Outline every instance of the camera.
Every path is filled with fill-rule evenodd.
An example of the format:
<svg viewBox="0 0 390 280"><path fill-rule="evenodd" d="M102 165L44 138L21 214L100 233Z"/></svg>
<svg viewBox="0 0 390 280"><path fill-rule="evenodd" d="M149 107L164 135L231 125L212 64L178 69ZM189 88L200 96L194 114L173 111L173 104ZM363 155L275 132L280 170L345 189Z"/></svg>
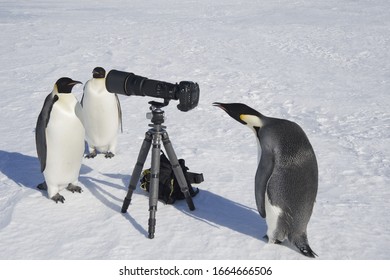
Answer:
<svg viewBox="0 0 390 280"><path fill-rule="evenodd" d="M127 72L115 70L111 70L107 75L106 80L106 87L109 92L130 96L132 95L141 96L147 96L159 98L163 98L165 104L168 104L170 100L179 100L177 107L180 111L186 112L196 107L199 101L199 88L198 84L190 81L183 81L174 84L150 79Z"/></svg>

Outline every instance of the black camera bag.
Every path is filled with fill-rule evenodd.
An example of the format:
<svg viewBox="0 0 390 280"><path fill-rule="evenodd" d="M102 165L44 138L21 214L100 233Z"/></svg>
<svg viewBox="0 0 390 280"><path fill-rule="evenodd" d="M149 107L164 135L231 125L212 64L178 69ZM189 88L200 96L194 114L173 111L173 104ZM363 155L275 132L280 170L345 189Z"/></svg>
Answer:
<svg viewBox="0 0 390 280"><path fill-rule="evenodd" d="M167 204L173 204L176 200L180 200L185 199L184 195L181 190L173 171L172 166L168 158L167 158L163 152L160 157L159 189L158 198L161 202L162 201ZM191 184L198 184L204 181L203 174L199 173L188 172L189 168L185 166L185 162L184 159L179 159L178 161L182 169L184 175L186 179L189 190L189 192L192 197L196 196L199 192L199 188L193 188ZM142 189L149 192L151 172L150 168L143 171L140 180Z"/></svg>

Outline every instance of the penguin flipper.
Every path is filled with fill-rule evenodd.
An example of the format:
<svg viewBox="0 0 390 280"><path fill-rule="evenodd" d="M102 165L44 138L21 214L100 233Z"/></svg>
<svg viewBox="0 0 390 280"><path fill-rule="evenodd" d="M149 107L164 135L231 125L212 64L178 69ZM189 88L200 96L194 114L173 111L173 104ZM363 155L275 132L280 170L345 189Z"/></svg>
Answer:
<svg viewBox="0 0 390 280"><path fill-rule="evenodd" d="M49 122L50 114L54 104L58 99L57 95L52 96L51 92L46 98L42 109L38 117L35 133L36 139L36 146L38 157L41 167L41 172L45 171L46 163L47 150L46 135L46 128Z"/></svg>
<svg viewBox="0 0 390 280"><path fill-rule="evenodd" d="M86 85L87 87L88 82L84 85L83 89L83 93L80 103L80 104L83 108L83 102L86 90Z"/></svg>
<svg viewBox="0 0 390 280"><path fill-rule="evenodd" d="M266 218L265 205L265 195L267 187L268 181L272 174L274 163L274 158L273 153L263 150L262 153L258 168L256 172L255 181L255 196L256 200L257 208L262 218Z"/></svg>
<svg viewBox="0 0 390 280"><path fill-rule="evenodd" d="M122 134L123 132L122 116L122 112L120 102L117 94L115 94L116 102L117 102L118 116L121 129Z"/></svg>

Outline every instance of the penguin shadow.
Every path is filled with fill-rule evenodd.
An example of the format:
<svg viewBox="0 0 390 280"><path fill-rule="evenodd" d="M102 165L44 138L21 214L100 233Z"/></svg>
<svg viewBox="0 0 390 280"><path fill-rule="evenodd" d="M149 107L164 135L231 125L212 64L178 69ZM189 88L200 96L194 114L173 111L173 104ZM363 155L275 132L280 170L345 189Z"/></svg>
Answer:
<svg viewBox="0 0 390 280"><path fill-rule="evenodd" d="M0 172L13 181L19 186L35 190L40 193L47 198L47 191L40 190L36 187L41 183L44 182L44 177L40 170L40 164L38 158L36 157L26 155L16 152L12 152L4 151L0 150ZM80 174L88 174L92 169L84 165L81 166Z"/></svg>
<svg viewBox="0 0 390 280"><path fill-rule="evenodd" d="M4 151L0 150L0 172L13 181L19 186L38 190L36 188L38 184L44 181L43 175L40 171L40 164L38 158L26 155L16 152L12 152Z"/></svg>
<svg viewBox="0 0 390 280"><path fill-rule="evenodd" d="M111 182L107 180L97 179L92 177L84 176L79 178L80 182L91 192L93 196L99 200L102 204L109 208L113 211L119 214L123 214L121 212L122 204L127 192L127 188L129 180L129 175L115 174L102 174L112 179L120 179L123 183L121 185ZM127 212L123 216L129 221L131 225L143 235L147 236L148 234L144 227L140 224ZM107 188L102 186L107 186L108 188L115 189L123 190L123 198L119 198L111 193ZM138 193L137 188L134 193Z"/></svg>
<svg viewBox="0 0 390 280"><path fill-rule="evenodd" d="M201 188L197 196L192 198L196 208L193 212L189 210L185 201L177 201L174 206L190 217L208 224L212 227L218 228L221 227L225 227L242 234L244 234L263 241L267 241L261 237L266 233L266 223L260 216L257 210L228 199L207 190L201 190Z"/></svg>

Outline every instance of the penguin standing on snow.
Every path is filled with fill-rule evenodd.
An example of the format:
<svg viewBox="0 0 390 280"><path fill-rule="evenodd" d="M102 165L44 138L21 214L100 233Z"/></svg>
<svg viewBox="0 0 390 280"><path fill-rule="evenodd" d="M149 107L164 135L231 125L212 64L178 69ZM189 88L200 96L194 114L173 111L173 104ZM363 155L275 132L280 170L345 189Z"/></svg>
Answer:
<svg viewBox="0 0 390 280"><path fill-rule="evenodd" d="M39 115L36 126L36 147L39 161L45 180L46 181L38 186L39 189L48 191L48 196L57 203L65 200L63 196L58 193L62 190L66 189L72 192L81 192L82 190L77 184L78 179L84 152L84 145L85 131L82 122L82 109L77 99L71 92L74 85L82 83L63 76L56 82L53 90L45 99L43 107Z"/></svg>
<svg viewBox="0 0 390 280"><path fill-rule="evenodd" d="M106 73L104 68L100 67L96 67L93 71L93 78L91 79L85 84L83 96L81 103L83 108L84 122L86 133L86 139L88 144L89 154L85 157L90 158L94 158L97 154L97 152L105 153L105 158L112 158L115 153L117 141L117 135L120 127L122 127L122 114L119 100L117 95L107 91L105 84L105 79Z"/></svg>
<svg viewBox="0 0 390 280"><path fill-rule="evenodd" d="M317 256L309 246L307 236L307 225L311 216L318 189L318 170L316 158L312 147L306 135L300 126L293 122L286 120L267 117L244 104L238 103L226 104L216 102L212 104L225 110L232 118L249 127L254 131L258 140L260 158L255 178L255 197L258 210L261 216L266 219L268 242L279 244L286 238L299 249L302 254L308 257L313 257Z"/></svg>

